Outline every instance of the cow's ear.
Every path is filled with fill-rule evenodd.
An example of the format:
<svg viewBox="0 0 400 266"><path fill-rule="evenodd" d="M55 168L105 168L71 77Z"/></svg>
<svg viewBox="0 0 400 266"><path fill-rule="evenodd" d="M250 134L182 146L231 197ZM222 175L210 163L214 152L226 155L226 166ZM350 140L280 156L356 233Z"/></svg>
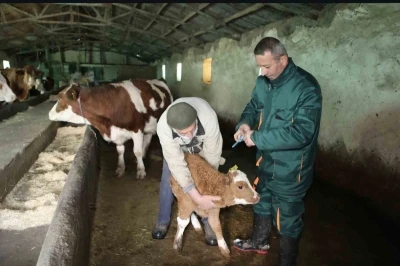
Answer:
<svg viewBox="0 0 400 266"><path fill-rule="evenodd" d="M73 87L71 87L68 91L67 96L70 100L75 101L78 99L79 95L79 90Z"/></svg>
<svg viewBox="0 0 400 266"><path fill-rule="evenodd" d="M25 71L21 69L17 69L19 70L16 70L16 74L19 75L25 75Z"/></svg>

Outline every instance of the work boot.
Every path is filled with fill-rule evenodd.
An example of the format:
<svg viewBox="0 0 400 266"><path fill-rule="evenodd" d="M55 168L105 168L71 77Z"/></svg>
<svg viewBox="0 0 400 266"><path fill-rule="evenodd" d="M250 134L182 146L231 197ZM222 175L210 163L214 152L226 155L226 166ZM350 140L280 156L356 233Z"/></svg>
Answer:
<svg viewBox="0 0 400 266"><path fill-rule="evenodd" d="M280 241L280 251L279 262L278 266L296 266L296 260L298 251L299 241L300 238L293 238L284 236L280 236L279 243Z"/></svg>
<svg viewBox="0 0 400 266"><path fill-rule="evenodd" d="M202 221L204 225L205 237L205 241L207 245L212 246L217 246L218 244L215 233L209 224L208 219L209 218L202 218Z"/></svg>
<svg viewBox="0 0 400 266"><path fill-rule="evenodd" d="M246 240L238 239L234 240L234 247L242 251L251 251L256 252L263 255L267 254L270 247L268 243L269 236L270 236L272 221L271 217L264 217L254 213L253 226L253 230L251 238Z"/></svg>
<svg viewBox="0 0 400 266"><path fill-rule="evenodd" d="M167 233L168 228L168 224L158 224L158 222L154 228L153 227L152 234L152 238L155 239L164 239Z"/></svg>

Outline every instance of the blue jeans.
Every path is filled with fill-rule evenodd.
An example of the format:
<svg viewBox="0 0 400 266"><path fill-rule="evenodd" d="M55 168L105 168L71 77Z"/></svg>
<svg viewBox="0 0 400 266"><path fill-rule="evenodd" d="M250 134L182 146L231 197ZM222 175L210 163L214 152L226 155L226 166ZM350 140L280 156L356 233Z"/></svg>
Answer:
<svg viewBox="0 0 400 266"><path fill-rule="evenodd" d="M162 225L169 225L171 216L172 205L174 200L174 196L170 185L170 179L171 173L167 163L165 159L164 158L163 163L162 173L159 192L159 210L157 224ZM203 218L201 219L203 223L207 223L208 222L208 218Z"/></svg>
<svg viewBox="0 0 400 266"><path fill-rule="evenodd" d="M163 224L167 225L170 223L171 211L174 198L170 184L170 179L171 173L167 163L165 159L163 161L162 175L161 178L159 194L159 210L157 223L159 224Z"/></svg>

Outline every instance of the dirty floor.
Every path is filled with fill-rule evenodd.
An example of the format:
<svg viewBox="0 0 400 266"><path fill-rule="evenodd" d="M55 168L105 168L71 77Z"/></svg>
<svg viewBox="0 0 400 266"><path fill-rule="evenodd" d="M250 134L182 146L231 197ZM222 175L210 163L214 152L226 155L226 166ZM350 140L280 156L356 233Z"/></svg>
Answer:
<svg viewBox="0 0 400 266"><path fill-rule="evenodd" d="M152 240L151 231L156 221L158 206L158 193L162 162L162 154L157 138L153 138L148 157L145 161L147 175L144 180L137 180L135 176L135 158L132 152L132 143L127 143L125 158L127 167L125 176L119 179L114 176L117 160L116 146L101 141L101 172L91 245L91 266L132 265L241 265L277 265L279 247L276 231L272 233L270 252L265 256L256 254L239 252L232 247L234 238L249 236L252 226L252 206L235 206L221 210L220 216L225 239L231 250L231 258L227 260L223 258L218 248L207 246L204 241L204 236L195 232L190 223L185 231L182 251L179 255L173 248L173 240L177 229L176 216L176 204L174 204L172 220L167 236L164 240ZM306 207L304 232L301 240L298 261L298 266L349 265L399 265L400 261L397 227L372 210L361 201L335 188L321 182L316 178L305 200ZM235 164L248 175L251 183L254 179L254 149L245 148L244 144L240 144L234 149L229 148L233 141L231 137L225 140L223 156L227 159L227 164L219 169L225 173L229 167Z"/></svg>

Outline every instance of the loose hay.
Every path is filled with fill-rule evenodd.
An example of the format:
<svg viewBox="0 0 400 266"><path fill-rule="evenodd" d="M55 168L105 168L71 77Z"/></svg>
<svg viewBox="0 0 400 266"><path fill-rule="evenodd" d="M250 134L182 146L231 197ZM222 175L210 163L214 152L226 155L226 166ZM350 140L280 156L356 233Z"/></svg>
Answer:
<svg viewBox="0 0 400 266"><path fill-rule="evenodd" d="M0 230L22 230L33 227L50 224L59 196L64 185L74 157L82 141L86 127L63 127L58 129L55 140L40 154L38 159L24 176L7 196L2 204L0 204Z"/></svg>

